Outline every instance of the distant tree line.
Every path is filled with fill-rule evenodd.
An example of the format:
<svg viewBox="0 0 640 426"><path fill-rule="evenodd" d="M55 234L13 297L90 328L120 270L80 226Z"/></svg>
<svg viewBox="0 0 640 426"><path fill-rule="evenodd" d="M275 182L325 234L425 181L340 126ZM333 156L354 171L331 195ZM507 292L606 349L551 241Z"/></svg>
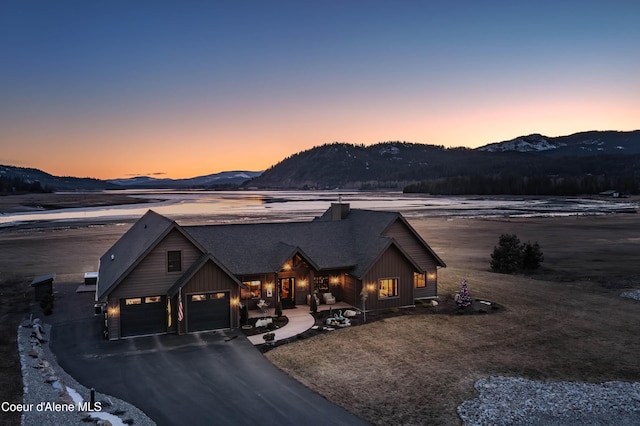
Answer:
<svg viewBox="0 0 640 426"><path fill-rule="evenodd" d="M404 193L428 193L434 195L526 195L555 195L562 196L584 194L596 194L609 190L615 190L623 194L640 194L640 182L638 178L628 177L613 177L588 175L579 177L573 176L560 177L556 176L522 176L504 175L500 176L470 175L430 180L408 185L404 189Z"/></svg>
<svg viewBox="0 0 640 426"><path fill-rule="evenodd" d="M27 181L17 176L11 177L0 176L0 194L7 195L7 194L26 193L37 193L52 192L47 188L42 186L42 184L38 181Z"/></svg>

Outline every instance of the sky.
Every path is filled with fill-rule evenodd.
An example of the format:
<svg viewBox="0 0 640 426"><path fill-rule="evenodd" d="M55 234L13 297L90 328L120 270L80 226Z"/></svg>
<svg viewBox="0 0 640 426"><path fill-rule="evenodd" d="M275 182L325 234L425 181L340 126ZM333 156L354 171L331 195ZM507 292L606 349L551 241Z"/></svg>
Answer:
<svg viewBox="0 0 640 426"><path fill-rule="evenodd" d="M55 175L106 179L146 175L175 178L193 177L229 170L263 170L297 152L334 141L368 145L389 140L471 148L535 133L556 137L587 130L640 130L640 1L592 0L483 1L273 0L99 1L3 0L0 4L0 164L37 168Z"/></svg>

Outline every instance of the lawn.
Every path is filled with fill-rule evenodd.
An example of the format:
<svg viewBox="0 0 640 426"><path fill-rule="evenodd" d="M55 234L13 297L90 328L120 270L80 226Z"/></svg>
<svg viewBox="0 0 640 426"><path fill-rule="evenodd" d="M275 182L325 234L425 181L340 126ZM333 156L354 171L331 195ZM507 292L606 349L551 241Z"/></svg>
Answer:
<svg viewBox="0 0 640 426"><path fill-rule="evenodd" d="M439 273L439 293L448 298L458 289L462 279L467 278L472 297L488 299L505 306L503 311L489 315L420 315L402 316L338 331L276 348L265 354L273 363L312 389L375 424L460 424L455 408L465 400L477 397L472 385L477 379L491 375L506 375L546 381L565 380L595 382L614 380L640 381L640 340L637 335L637 326L640 322L640 302L618 297L623 288L640 288L636 258L640 252L640 218L635 215L505 220L461 220L425 219L411 222L449 266ZM501 233L515 233L523 241L539 242L546 258L542 270L528 276L497 274L489 271L489 256Z"/></svg>

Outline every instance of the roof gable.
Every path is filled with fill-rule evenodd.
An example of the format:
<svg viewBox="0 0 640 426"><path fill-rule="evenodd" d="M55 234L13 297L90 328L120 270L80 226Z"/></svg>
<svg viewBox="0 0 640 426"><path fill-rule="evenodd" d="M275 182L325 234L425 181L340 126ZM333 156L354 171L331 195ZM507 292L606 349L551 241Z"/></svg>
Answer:
<svg viewBox="0 0 640 426"><path fill-rule="evenodd" d="M298 253L316 270L346 269L355 277L361 278L390 246L394 245L413 265L418 266L400 243L384 233L399 220L433 256L438 266L446 266L443 262L402 216L396 212L389 212L343 208L339 219L328 210L320 217L310 222L288 222L220 225L180 226L173 221L150 210L123 235L101 258L97 295L98 300L113 290L138 263L173 230L177 230L187 238L204 254L183 276L174 286L173 291L208 261L212 261L232 276L280 272L284 263Z"/></svg>
<svg viewBox="0 0 640 426"><path fill-rule="evenodd" d="M213 256L209 253L205 253L200 256L197 261L193 263L168 291L168 296L172 297L176 295L189 280L201 269L209 262L211 262L223 271L240 287L248 291L248 287L240 281L221 263Z"/></svg>
<svg viewBox="0 0 640 426"><path fill-rule="evenodd" d="M436 261L437 266L446 267L445 263L435 252L423 238L419 234L407 221L402 215L398 215L395 222L390 223L387 229L394 223L398 221L403 224L408 231L412 234L412 236L416 238L421 245L425 247L430 254Z"/></svg>
<svg viewBox="0 0 640 426"><path fill-rule="evenodd" d="M153 211L149 210L101 257L96 292L96 299L100 300L106 295L115 289L118 285L144 258L156 246L175 228L201 250L201 246L189 236L173 221Z"/></svg>

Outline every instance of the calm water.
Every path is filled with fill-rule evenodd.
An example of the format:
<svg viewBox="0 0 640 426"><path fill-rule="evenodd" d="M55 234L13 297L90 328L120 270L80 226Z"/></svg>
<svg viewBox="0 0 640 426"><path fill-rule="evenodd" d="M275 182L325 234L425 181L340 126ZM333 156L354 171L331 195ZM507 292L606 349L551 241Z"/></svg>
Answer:
<svg viewBox="0 0 640 426"><path fill-rule="evenodd" d="M127 191L130 195L156 201L148 203L121 206L51 210L0 215L0 226L5 227L19 224L49 221L66 221L125 220L138 218L150 209L177 220L221 223L270 220L308 220L324 212L332 203L341 199L353 208L399 211L408 218L423 217L520 217L590 215L639 210L639 202L624 199L604 198L556 197L543 198L527 197L435 197L419 194L404 194L397 192L346 192L318 191Z"/></svg>

